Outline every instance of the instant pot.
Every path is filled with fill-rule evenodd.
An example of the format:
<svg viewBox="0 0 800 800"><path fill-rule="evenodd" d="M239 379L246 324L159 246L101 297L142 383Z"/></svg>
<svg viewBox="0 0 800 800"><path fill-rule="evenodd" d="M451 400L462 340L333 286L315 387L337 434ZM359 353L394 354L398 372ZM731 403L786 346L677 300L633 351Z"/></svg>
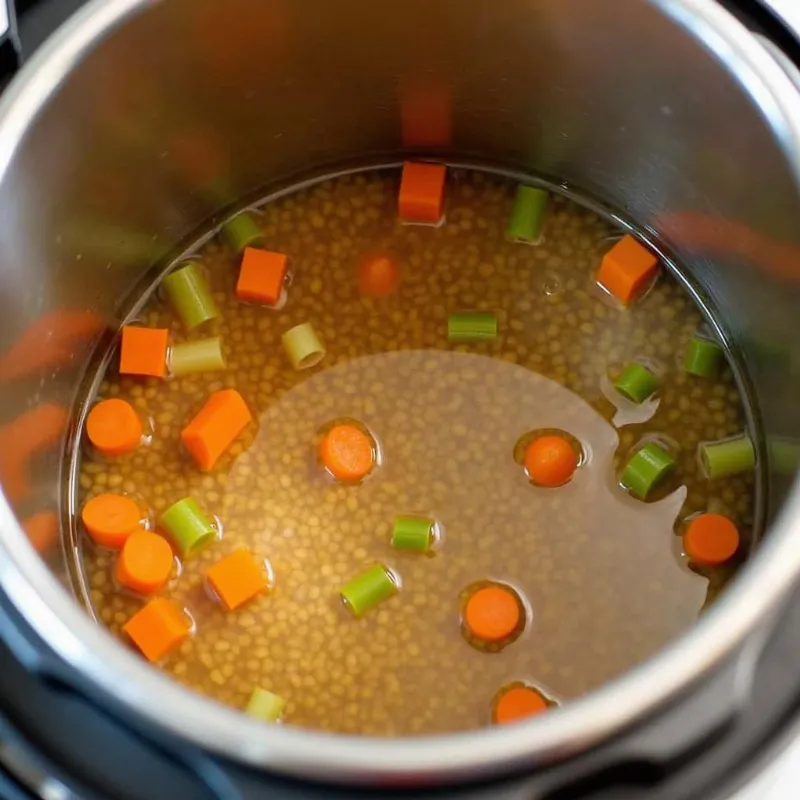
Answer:
<svg viewBox="0 0 800 800"><path fill-rule="evenodd" d="M698 0L412 0L397 5L364 0L97 0L87 3L34 0L0 15L0 67L9 74L25 61L0 98L0 471L4 476L0 513L0 795L11 798L284 798L423 797L515 800L727 798L746 787L800 732L800 492L795 475L800 458L800 97L800 41L791 24L792 4ZM38 556L17 520L44 508L60 515L63 551L75 545L71 499L64 490L73 430L48 452L19 452L13 421L44 402L77 409L93 355L107 343L139 291L200 230L272 187L359 165L396 163L407 153L553 179L619 211L686 269L683 279L707 309L731 351L755 410L751 423L765 480L760 517L762 535L747 566L694 628L655 657L580 701L522 724L448 736L379 740L264 725L185 690L154 670L95 624L74 597L64 551ZM409 141L405 103L414 86L435 99L436 134ZM86 321L79 331L58 322L66 318ZM17 489L20 469L27 485L24 500ZM39 41L80 5L43 45Z"/></svg>

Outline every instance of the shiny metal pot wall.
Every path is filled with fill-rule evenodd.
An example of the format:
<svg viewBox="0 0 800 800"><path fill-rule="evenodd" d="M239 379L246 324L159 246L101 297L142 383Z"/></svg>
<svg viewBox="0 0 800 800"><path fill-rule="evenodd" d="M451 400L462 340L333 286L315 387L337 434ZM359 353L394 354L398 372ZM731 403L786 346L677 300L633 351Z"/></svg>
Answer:
<svg viewBox="0 0 800 800"><path fill-rule="evenodd" d="M664 731L687 742L735 711L747 688L742 665L758 655L757 629L763 630L800 572L800 497L791 487L800 355L795 314L800 275L800 98L788 75L748 31L712 0L470 0L412 0L389 6L369 0L168 0L106 0L84 8L31 62L0 102L0 373L0 411L8 422L40 402L74 403L86 358L104 330L113 330L156 264L231 204L274 185L340 165L397 160L406 150L552 177L600 199L652 233L655 242L685 266L690 283L721 320L725 334L743 355L765 445L759 455L772 479L764 511L771 528L759 553L725 598L691 632L657 658L583 701L519 727L428 740L372 741L260 726L177 687L145 666L90 622L28 546L15 520L35 503L59 503L65 520L70 508L59 487L62 455L28 451L6 434L0 466L5 491L0 532L0 584L27 624L30 641L44 642L78 680L89 681L99 702L217 753L276 771L339 781L366 781L412 774L420 781L449 781L564 762L661 711ZM676 697L704 698L714 712L682 717ZM635 741L638 754L656 746L644 727Z"/></svg>

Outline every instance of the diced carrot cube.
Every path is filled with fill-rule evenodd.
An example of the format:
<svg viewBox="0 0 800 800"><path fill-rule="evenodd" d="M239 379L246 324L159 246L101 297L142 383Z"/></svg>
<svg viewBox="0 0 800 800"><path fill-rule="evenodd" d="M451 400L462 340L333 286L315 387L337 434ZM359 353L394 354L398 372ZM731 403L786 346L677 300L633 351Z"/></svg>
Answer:
<svg viewBox="0 0 800 800"><path fill-rule="evenodd" d="M246 247L242 259L240 272L236 288L237 297L243 300L274 305L280 299L287 267L287 255L255 248Z"/></svg>
<svg viewBox="0 0 800 800"><path fill-rule="evenodd" d="M190 623L183 611L165 598L156 598L143 607L124 625L123 630L148 660L154 662L159 660L182 643L190 634Z"/></svg>
<svg viewBox="0 0 800 800"><path fill-rule="evenodd" d="M215 392L209 398L205 405L181 432L181 439L185 447L200 468L205 471L211 470L218 459L252 420L252 416L244 400L236 390L230 389Z"/></svg>
<svg viewBox="0 0 800 800"><path fill-rule="evenodd" d="M441 220L443 212L446 169L444 165L413 162L404 162L399 195L399 214L401 219L408 222L427 223L437 223Z"/></svg>
<svg viewBox="0 0 800 800"><path fill-rule="evenodd" d="M220 599L229 610L234 610L267 588L268 582L266 573L262 565L247 550L239 549L224 558L207 570L206 577L211 587Z"/></svg>
<svg viewBox="0 0 800 800"><path fill-rule="evenodd" d="M122 328L120 366L120 374L147 376L163 378L166 374L166 368L168 341L168 329L154 329L128 325Z"/></svg>
<svg viewBox="0 0 800 800"><path fill-rule="evenodd" d="M636 299L652 282L658 269L658 258L630 235L625 235L604 257L596 276L597 282L610 293L626 305Z"/></svg>

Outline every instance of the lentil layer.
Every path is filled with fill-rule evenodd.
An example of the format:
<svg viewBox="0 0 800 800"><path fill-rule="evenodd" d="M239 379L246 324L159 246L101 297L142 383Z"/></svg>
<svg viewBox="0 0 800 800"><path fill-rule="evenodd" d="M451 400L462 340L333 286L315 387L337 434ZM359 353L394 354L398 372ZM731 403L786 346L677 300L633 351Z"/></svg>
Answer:
<svg viewBox="0 0 800 800"><path fill-rule="evenodd" d="M503 685L528 681L561 703L589 691L651 655L692 623L701 607L723 584L736 565L699 574L687 568L676 532L685 516L708 509L729 514L748 538L754 510L752 476L708 482L695 459L698 442L739 434L744 426L740 398L729 370L715 381L692 378L680 368L684 350L703 319L678 283L665 273L643 299L626 312L616 307L593 285L593 273L618 232L602 217L563 197L552 197L542 244L534 247L507 242L503 233L513 204L514 183L476 171L449 171L446 222L439 228L401 225L397 220L398 172L379 171L330 179L268 203L257 215L269 249L289 254L291 275L286 305L279 310L239 302L234 294L239 257L214 239L198 254L222 314L201 333L222 336L230 369L223 373L160 380L121 378L112 364L100 384L98 398L128 398L153 429L147 443L128 456L105 461L84 450L76 489L80 503L101 492L130 494L150 510L151 518L188 494L221 521L221 540L180 566L164 593L192 613L197 631L160 666L176 679L221 702L242 708L256 685L287 697L286 722L334 731L378 735L431 733L473 728L490 723L492 699ZM208 475L200 473L180 446L179 432L213 390L237 387L257 420ZM496 652L471 646L462 637L460 613L463 589L484 579L509 583L524 597L529 616L520 639ZM335 485L316 462L319 432L336 419L357 420L375 436L383 461L359 486ZM241 544L270 563L275 589L236 612L224 612L205 591L202 573ZM558 490L532 487L519 463L518 443L544 429L564 430L581 444L585 460L572 481ZM638 440L657 434L677 451L676 475L654 503L636 502L617 486L618 465ZM81 538L82 569L96 617L115 633L144 602L114 585L115 553L95 547ZM617 411L606 397L608 380L633 358L649 359L662 371L657 403L618 430L611 423ZM344 583L374 563L385 563L402 577L402 591L358 621L346 612L337 593ZM389 544L395 514L419 514L437 519L444 534L433 556L393 551ZM372 299L360 296L355 275L363 256L387 252L400 268L401 283L389 297ZM453 346L447 342L448 313L470 309L496 312L500 334L494 342ZM283 331L311 321L328 352L319 367L293 371L280 344ZM173 344L188 339L163 298L155 291L140 318L141 324L171 328Z"/></svg>

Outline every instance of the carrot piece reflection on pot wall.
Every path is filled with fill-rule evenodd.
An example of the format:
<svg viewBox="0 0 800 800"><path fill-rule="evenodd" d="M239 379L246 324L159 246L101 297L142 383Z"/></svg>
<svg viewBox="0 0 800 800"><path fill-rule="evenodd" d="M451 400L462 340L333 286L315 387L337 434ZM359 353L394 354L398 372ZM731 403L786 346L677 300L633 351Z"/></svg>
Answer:
<svg viewBox="0 0 800 800"><path fill-rule="evenodd" d="M21 525L31 544L38 553L43 555L52 549L58 541L59 533L59 523L57 515L52 511L40 511L24 519Z"/></svg>
<svg viewBox="0 0 800 800"><path fill-rule="evenodd" d="M0 429L0 482L7 498L13 503L22 500L30 492L30 461L60 441L67 429L69 418L69 412L65 407L52 403L44 403L19 416Z"/></svg>
<svg viewBox="0 0 800 800"><path fill-rule="evenodd" d="M250 0L228 0L223 4L198 4L192 20L193 45L198 57L198 67L213 73L217 82L220 75L235 79L235 86L247 73L255 78L276 68L283 58L288 37L289 21L287 15L287 6L284 0L260 0L255 4Z"/></svg>
<svg viewBox="0 0 800 800"><path fill-rule="evenodd" d="M68 309L56 309L37 318L22 332L0 356L0 380L12 380L40 373L45 370L73 365L83 366L83 358L88 352L88 347L107 327L105 320L95 313Z"/></svg>
<svg viewBox="0 0 800 800"><path fill-rule="evenodd" d="M404 147L434 148L450 146L452 139L452 100L450 86L443 81L432 78L422 78L408 81L402 86L400 94L402 140Z"/></svg>
<svg viewBox="0 0 800 800"><path fill-rule="evenodd" d="M688 211L677 211L662 213L657 219L654 227L670 239L692 250L700 250L740 257L780 278L800 283L800 247L792 243L777 241L754 230L745 223L717 216Z"/></svg>

